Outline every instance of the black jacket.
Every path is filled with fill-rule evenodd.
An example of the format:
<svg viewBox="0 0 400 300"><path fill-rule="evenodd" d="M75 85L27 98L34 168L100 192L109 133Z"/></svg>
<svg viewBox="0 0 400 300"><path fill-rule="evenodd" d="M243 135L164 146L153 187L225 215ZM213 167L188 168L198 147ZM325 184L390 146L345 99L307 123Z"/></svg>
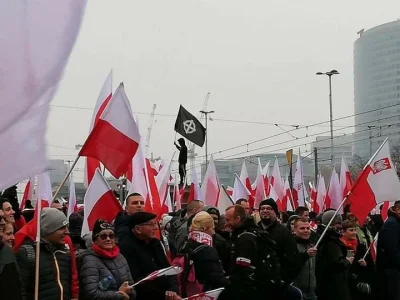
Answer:
<svg viewBox="0 0 400 300"><path fill-rule="evenodd" d="M223 237L220 234L216 233L213 237L214 248L216 249L219 259L225 272L229 272L228 271L230 267L231 257L230 258L231 250L231 246L229 242Z"/></svg>
<svg viewBox="0 0 400 300"><path fill-rule="evenodd" d="M228 284L228 280L226 278L217 252L214 248L209 246L205 246L195 253L190 257L193 261L195 270L196 278L200 283L204 285L204 291L207 291L219 288L224 287ZM189 249L193 250L202 245L194 240L189 240L184 247L184 252L190 251Z"/></svg>
<svg viewBox="0 0 400 300"><path fill-rule="evenodd" d="M77 260L80 288L80 300L124 300L123 296L117 293L121 285L126 281L132 286L133 282L128 265L125 258L120 253L115 259L110 259L102 257L90 250L87 250L80 254ZM113 278L107 291L103 291L98 288L98 285L101 280L110 276ZM130 300L135 299L135 294L132 294Z"/></svg>
<svg viewBox="0 0 400 300"><path fill-rule="evenodd" d="M187 164L187 154L188 150L186 145L184 144L182 145L180 145L176 146L179 151L178 163L183 165Z"/></svg>
<svg viewBox="0 0 400 300"><path fill-rule="evenodd" d="M376 263L377 269L377 273L379 280L379 286L380 294L382 294L384 299L400 299L400 221L400 217L390 210L388 212L388 218L379 232L377 246L377 259Z"/></svg>
<svg viewBox="0 0 400 300"><path fill-rule="evenodd" d="M134 234L130 232L128 237L124 239L120 245L119 245L121 253L127 260L133 280L136 282L142 279L151 273L157 270L169 267L170 266L162 245L158 239L153 239L148 242L143 241L138 239ZM137 300L143 300L147 299L158 300L165 300L165 291L171 291L178 292L178 285L176 276L163 276L154 280L145 282L140 284L136 287L137 295Z"/></svg>
<svg viewBox="0 0 400 300"><path fill-rule="evenodd" d="M347 247L338 239L342 236L338 232L332 229L329 229L319 245L316 260L317 295L319 300L351 300L349 285L348 271L350 264L346 258L347 254Z"/></svg>
<svg viewBox="0 0 400 300"><path fill-rule="evenodd" d="M64 247L57 248L42 240L40 247L39 290L39 300L60 300L63 293L63 300L71 300L71 283L72 279L71 268L71 259L69 250ZM28 240L18 249L16 257L20 271L20 276L22 288L22 295L24 300L34 300L35 280L35 267L36 247L32 241Z"/></svg>
<svg viewBox="0 0 400 300"><path fill-rule="evenodd" d="M293 284L295 286L301 290L304 295L308 295L315 294L316 287L315 264L316 258L308 256L307 250L311 248L314 244L308 240L303 240L296 237L297 248L298 246L300 260L302 264L302 267L298 275Z"/></svg>
<svg viewBox="0 0 400 300"><path fill-rule="evenodd" d="M119 212L116 217L114 223L117 242L119 244L127 237L129 236L130 230L128 223L129 218L128 214L124 211L123 212Z"/></svg>
<svg viewBox="0 0 400 300"><path fill-rule="evenodd" d="M298 275L300 271L302 264L297 247L297 245L294 237L288 228L276 222L267 227L266 228L261 220L257 225L262 229L266 230L270 234L271 238L275 241L276 245L277 253L279 257L281 265L282 278L284 282L288 284L293 282Z"/></svg>
<svg viewBox="0 0 400 300"><path fill-rule="evenodd" d="M21 290L21 286L19 278L18 269L16 259L14 254L11 248L7 246L0 242L0 289L1 299L7 299L20 300L22 299Z"/></svg>

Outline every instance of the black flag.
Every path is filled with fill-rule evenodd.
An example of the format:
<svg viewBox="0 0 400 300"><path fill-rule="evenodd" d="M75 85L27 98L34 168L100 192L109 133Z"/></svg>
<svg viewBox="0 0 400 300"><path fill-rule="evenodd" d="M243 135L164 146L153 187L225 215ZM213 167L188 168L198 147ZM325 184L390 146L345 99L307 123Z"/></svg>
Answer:
<svg viewBox="0 0 400 300"><path fill-rule="evenodd" d="M201 147L204 145L205 140L206 130L199 120L191 114L181 105L178 114L175 124L175 131L190 141L197 145Z"/></svg>

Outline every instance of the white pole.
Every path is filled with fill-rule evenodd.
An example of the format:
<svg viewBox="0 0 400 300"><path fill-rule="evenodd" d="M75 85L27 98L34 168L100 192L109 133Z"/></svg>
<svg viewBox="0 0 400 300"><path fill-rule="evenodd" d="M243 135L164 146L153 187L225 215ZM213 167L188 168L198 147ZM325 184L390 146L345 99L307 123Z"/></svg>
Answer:
<svg viewBox="0 0 400 300"><path fill-rule="evenodd" d="M53 201L54 201L61 190L65 183L69 177L69 176L77 163L80 157L81 156L77 156L72 165L69 169L64 178L57 189L53 196Z"/></svg>

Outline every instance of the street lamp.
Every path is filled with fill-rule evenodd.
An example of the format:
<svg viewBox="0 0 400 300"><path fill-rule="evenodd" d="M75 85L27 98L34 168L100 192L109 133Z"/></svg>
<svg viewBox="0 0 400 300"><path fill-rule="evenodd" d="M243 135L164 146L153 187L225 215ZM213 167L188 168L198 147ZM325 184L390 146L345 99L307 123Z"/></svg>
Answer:
<svg viewBox="0 0 400 300"><path fill-rule="evenodd" d="M205 127L206 131L205 142L205 148L206 164L206 168L208 165L208 127L208 115L216 112L212 110L211 111L207 111L201 110L200 113L205 115Z"/></svg>
<svg viewBox="0 0 400 300"><path fill-rule="evenodd" d="M334 155L334 151L333 132L333 121L332 102L332 82L331 78L333 75L337 75L340 73L336 70L330 70L332 71L324 72L317 72L316 75L327 75L329 78L329 95L330 115L330 125L331 145L331 162L333 165Z"/></svg>

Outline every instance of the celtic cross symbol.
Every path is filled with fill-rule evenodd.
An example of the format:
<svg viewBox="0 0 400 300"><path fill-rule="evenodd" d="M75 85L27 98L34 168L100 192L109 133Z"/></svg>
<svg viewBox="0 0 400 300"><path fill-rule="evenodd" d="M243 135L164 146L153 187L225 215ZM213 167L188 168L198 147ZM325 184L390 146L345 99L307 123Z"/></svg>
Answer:
<svg viewBox="0 0 400 300"><path fill-rule="evenodd" d="M195 132L196 132L196 126L193 120L187 120L183 122L183 128L186 134L191 134Z"/></svg>

